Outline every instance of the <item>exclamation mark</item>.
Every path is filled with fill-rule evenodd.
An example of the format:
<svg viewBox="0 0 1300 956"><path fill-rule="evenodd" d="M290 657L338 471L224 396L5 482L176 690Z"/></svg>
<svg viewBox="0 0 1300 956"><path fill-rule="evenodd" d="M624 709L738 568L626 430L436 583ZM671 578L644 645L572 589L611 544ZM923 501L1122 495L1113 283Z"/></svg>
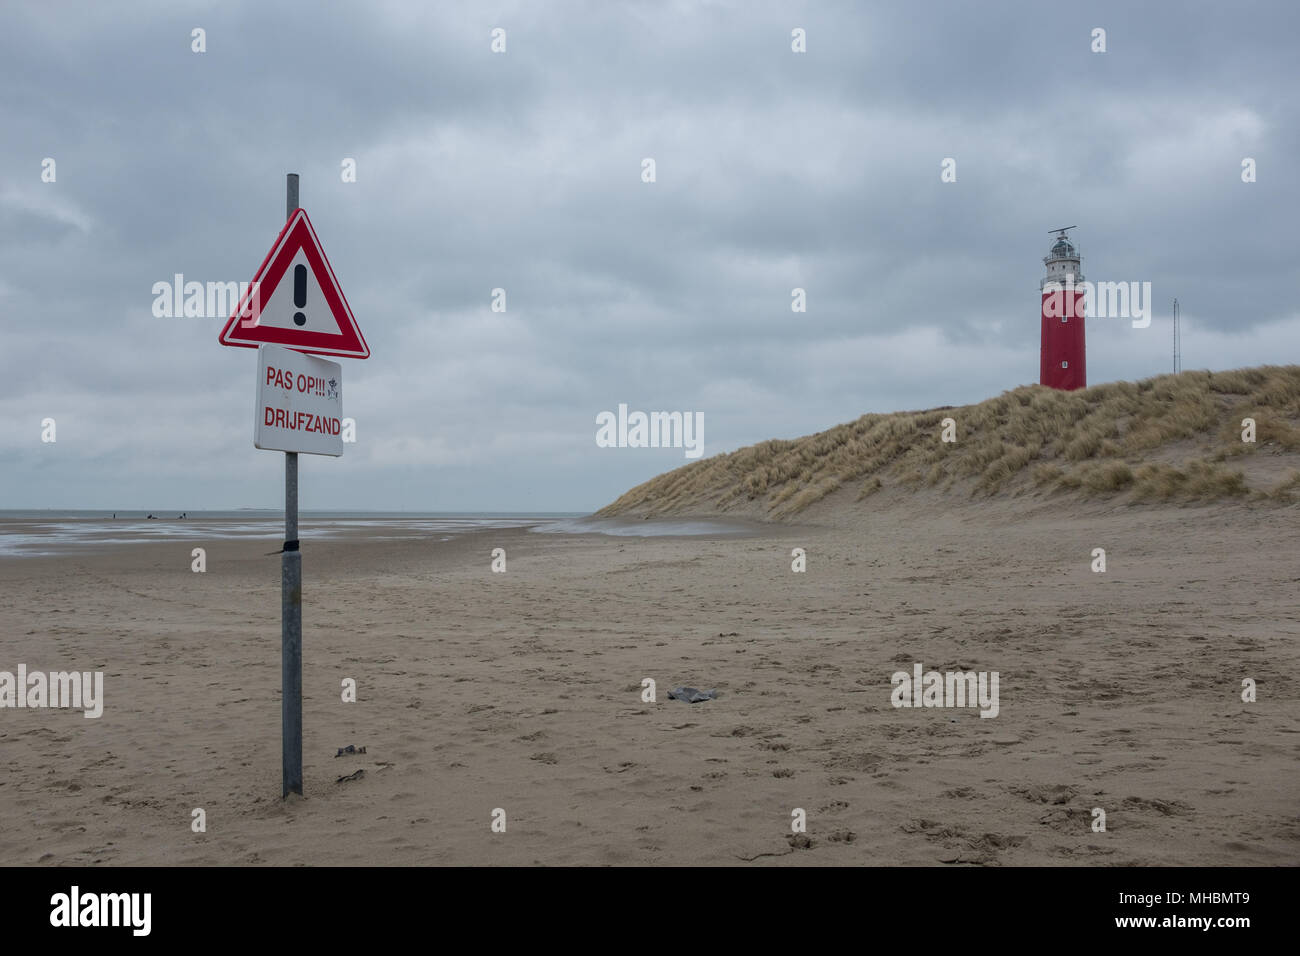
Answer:
<svg viewBox="0 0 1300 956"><path fill-rule="evenodd" d="M294 305L300 309L305 308L307 292L307 268L304 264L295 265L294 274ZM307 320L304 312L296 311L293 317L295 323L299 326L305 325Z"/></svg>

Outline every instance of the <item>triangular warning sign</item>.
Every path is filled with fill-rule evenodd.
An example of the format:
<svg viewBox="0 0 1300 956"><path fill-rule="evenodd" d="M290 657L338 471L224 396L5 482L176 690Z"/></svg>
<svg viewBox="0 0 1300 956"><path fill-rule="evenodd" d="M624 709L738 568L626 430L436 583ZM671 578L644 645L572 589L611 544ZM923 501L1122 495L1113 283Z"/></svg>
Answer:
<svg viewBox="0 0 1300 956"><path fill-rule="evenodd" d="M298 208L285 224L245 294L218 337L222 345L255 348L263 344L276 344L305 353L364 358L371 354L304 209Z"/></svg>

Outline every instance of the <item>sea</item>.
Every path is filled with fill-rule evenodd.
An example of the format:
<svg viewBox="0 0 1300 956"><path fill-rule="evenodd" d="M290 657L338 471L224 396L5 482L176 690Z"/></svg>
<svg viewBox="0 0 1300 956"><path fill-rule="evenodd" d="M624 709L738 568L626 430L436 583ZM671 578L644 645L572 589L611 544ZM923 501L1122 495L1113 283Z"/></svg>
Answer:
<svg viewBox="0 0 1300 956"><path fill-rule="evenodd" d="M0 510L0 557L49 555L151 542L218 539L283 540L284 512L272 509L241 509L226 511L163 512L90 510ZM622 536L709 535L738 535L750 530L737 523L688 519L639 520L627 519L604 519L571 512L511 513L324 511L301 510L299 514L299 539L327 539L348 534L379 540L422 534L440 542L476 530L520 528L540 533L563 534L601 534Z"/></svg>

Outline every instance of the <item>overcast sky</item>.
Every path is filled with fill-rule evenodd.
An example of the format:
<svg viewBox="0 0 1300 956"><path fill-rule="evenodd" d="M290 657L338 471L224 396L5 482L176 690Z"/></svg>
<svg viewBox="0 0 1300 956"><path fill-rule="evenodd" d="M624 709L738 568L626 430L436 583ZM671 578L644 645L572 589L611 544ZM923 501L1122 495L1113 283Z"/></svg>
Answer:
<svg viewBox="0 0 1300 956"><path fill-rule="evenodd" d="M284 220L284 174L301 173L301 197L373 353L368 361L344 360L344 412L357 420L357 440L340 459L302 456L302 507L383 510L595 510L638 482L687 462L682 449L597 448L596 415L617 408L703 412L705 457L773 437L798 437L868 413L975 402L1038 379L1039 287L1051 228L1073 224L1087 279L1150 282L1156 309L1149 329L1108 318L1088 322L1090 384L1171 371L1170 300L1182 304L1185 369L1296 362L1300 347L1297 301L1298 9L1294 3L723 3L76 3L8 1L0 19L0 508L210 509L281 506L283 455L252 448L255 351L218 345L222 318L154 318L152 285L161 281L250 281ZM792 288L806 288L807 312L791 312ZM1257 161L1257 183L1242 183L1243 158ZM56 419L57 442L42 443L42 419ZM507 312L491 311L492 289L506 289ZM940 182L944 158L956 159L956 182ZM806 30L806 54L791 51L793 29ZM505 30L506 52L491 52L493 28ZM1106 53L1091 52L1095 27L1105 29ZM344 159L356 160L356 183L341 181ZM655 159L656 182L641 181L644 158ZM194 28L205 30L206 53L192 52ZM42 182L43 159L55 159L56 181Z"/></svg>

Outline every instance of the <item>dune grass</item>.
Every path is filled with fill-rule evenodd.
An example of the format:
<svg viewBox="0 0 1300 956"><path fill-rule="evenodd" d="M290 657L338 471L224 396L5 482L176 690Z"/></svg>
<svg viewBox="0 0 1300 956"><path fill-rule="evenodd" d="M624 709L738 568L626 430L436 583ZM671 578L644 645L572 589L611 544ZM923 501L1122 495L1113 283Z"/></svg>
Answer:
<svg viewBox="0 0 1300 956"><path fill-rule="evenodd" d="M764 516L777 519L794 515L843 488L860 500L889 488L912 490L931 487L978 496L1005 493L1068 493L1088 497L1126 496L1132 502L1214 500L1252 495L1286 503L1300 497L1300 471L1271 489L1251 490L1233 461L1266 447L1273 451L1300 452L1300 366L1267 366L1223 372L1191 371L1139 381L1102 384L1072 393L1026 385L975 405L888 414L872 414L801 439L768 441L690 464L639 485L599 512L603 515L695 513L758 509ZM1242 442L1242 419L1249 417L1256 421L1256 444ZM940 441L944 419L954 420L956 442Z"/></svg>

